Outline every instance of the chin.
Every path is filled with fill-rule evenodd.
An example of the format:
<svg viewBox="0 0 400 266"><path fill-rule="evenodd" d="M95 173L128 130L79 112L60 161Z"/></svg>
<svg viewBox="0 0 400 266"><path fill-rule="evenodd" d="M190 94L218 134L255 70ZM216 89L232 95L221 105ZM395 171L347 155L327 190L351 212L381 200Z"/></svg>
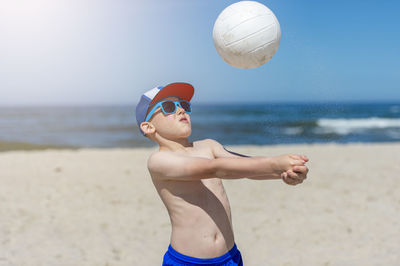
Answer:
<svg viewBox="0 0 400 266"><path fill-rule="evenodd" d="M180 132L175 131L170 134L166 132L163 134L159 134L162 135L166 138L172 140L186 138L190 136L192 131L190 130L192 129L185 129L183 130L178 131Z"/></svg>
<svg viewBox="0 0 400 266"><path fill-rule="evenodd" d="M182 138L186 138L190 136L192 131L190 130L192 129L187 129L189 130L184 130L180 135L179 137Z"/></svg>

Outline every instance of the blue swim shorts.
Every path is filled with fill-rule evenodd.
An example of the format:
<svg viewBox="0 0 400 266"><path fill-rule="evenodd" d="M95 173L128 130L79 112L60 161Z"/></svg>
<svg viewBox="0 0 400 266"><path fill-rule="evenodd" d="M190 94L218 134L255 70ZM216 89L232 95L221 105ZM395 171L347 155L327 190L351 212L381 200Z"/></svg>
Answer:
<svg viewBox="0 0 400 266"><path fill-rule="evenodd" d="M205 259L206 258L198 258L187 256L176 251L169 244L168 250L165 254L163 260L163 266L186 266L197 265L228 266L243 266L243 263L240 251L237 248L236 244L234 244L233 248L223 255L218 257Z"/></svg>

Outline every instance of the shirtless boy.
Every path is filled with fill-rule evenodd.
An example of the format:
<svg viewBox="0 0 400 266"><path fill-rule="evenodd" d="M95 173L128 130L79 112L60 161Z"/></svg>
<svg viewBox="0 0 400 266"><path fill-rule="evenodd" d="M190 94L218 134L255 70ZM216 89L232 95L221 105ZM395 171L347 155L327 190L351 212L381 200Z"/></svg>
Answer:
<svg viewBox="0 0 400 266"><path fill-rule="evenodd" d="M217 141L210 139L189 142L188 138L191 134L191 123L190 116L191 110L190 101L194 93L194 88L188 83L173 83L163 87L157 87L143 94L136 108L136 117L138 125L142 134L159 145L159 150L155 152L149 157L147 166L158 194L168 210L172 227L170 244L163 260L163 265L243 265L241 254L235 244L231 218L230 206L221 179L231 179L246 178L256 180L281 179L289 185L301 184L306 177L308 170L305 164L308 160L307 156L290 154L273 157L251 157L228 151Z"/></svg>

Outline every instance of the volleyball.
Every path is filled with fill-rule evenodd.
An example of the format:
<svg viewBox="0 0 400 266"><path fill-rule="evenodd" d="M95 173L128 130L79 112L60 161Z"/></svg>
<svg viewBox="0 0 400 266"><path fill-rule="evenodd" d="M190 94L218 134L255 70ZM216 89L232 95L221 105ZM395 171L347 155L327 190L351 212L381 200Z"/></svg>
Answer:
<svg viewBox="0 0 400 266"><path fill-rule="evenodd" d="M279 46L281 37L281 32L279 23L273 12L267 6L255 1L240 1L229 6L222 11L215 22L213 30L213 38L214 44L218 53L228 64L238 68L246 69L259 67L269 61L276 52Z"/></svg>

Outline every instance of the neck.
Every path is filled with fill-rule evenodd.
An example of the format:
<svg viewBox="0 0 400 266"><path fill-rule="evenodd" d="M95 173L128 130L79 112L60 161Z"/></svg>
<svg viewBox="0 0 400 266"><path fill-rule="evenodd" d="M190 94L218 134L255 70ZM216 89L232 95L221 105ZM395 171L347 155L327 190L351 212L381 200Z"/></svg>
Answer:
<svg viewBox="0 0 400 266"><path fill-rule="evenodd" d="M161 150L176 151L186 151L188 147L192 147L194 145L193 144L189 142L187 138L176 139L172 140L163 138L162 139L158 139L159 148L160 152Z"/></svg>

